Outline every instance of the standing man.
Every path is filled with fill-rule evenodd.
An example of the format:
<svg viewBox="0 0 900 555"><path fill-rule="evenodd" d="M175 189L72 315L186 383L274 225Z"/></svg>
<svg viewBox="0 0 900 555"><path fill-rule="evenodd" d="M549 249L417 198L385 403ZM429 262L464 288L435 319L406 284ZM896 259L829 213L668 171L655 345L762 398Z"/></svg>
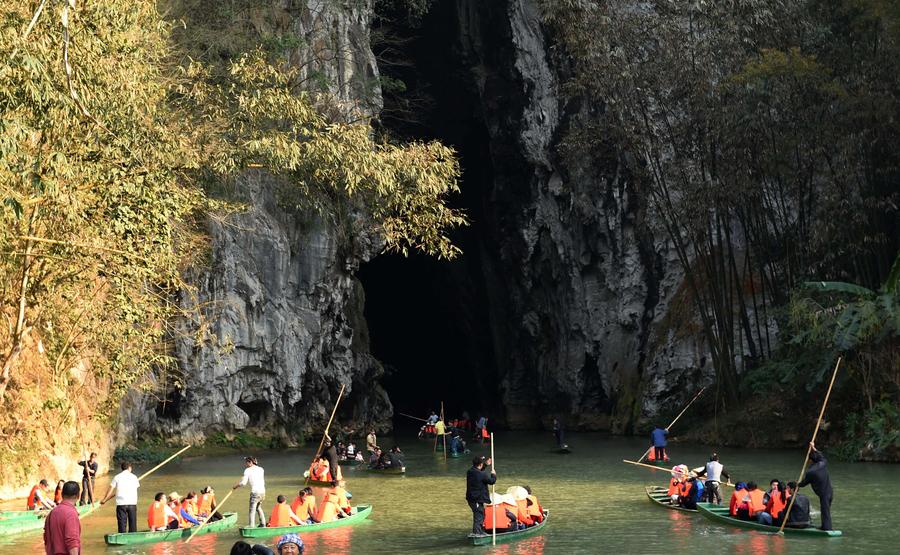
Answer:
<svg viewBox="0 0 900 555"><path fill-rule="evenodd" d="M562 448L565 444L564 443L564 430L562 424L558 418L553 418L553 432L558 448Z"/></svg>
<svg viewBox="0 0 900 555"><path fill-rule="evenodd" d="M341 480L343 479L339 462L339 458L336 447L331 437L326 433L324 444L323 443L324 450L323 455L329 464L329 467L333 480Z"/></svg>
<svg viewBox="0 0 900 555"><path fill-rule="evenodd" d="M370 453L374 453L377 447L377 440L374 428L371 428L366 438L367 449Z"/></svg>
<svg viewBox="0 0 900 555"><path fill-rule="evenodd" d="M132 465L127 461L121 463L120 467L122 471L113 478L104 497L100 502L101 506L112 497L114 489L116 494L116 513L118 533L137 532L137 509L138 489L140 485L138 478L132 472Z"/></svg>
<svg viewBox="0 0 900 555"><path fill-rule="evenodd" d="M798 485L798 487L810 485L820 500L821 524L821 530L832 530L831 509L831 504L833 500L833 490L827 468L827 460L821 452L817 451L812 441L809 445L812 450L810 454L810 460L813 464L808 468L804 478Z"/></svg>
<svg viewBox="0 0 900 555"><path fill-rule="evenodd" d="M655 462L662 462L666 460L666 452L668 429L657 427L651 432L651 444L654 449Z"/></svg>
<svg viewBox="0 0 900 555"><path fill-rule="evenodd" d="M76 481L68 481L62 486L62 500L47 516L44 528L45 555L79 555L81 551L81 530L79 516L74 504L79 496L79 487Z"/></svg>
<svg viewBox="0 0 900 555"><path fill-rule="evenodd" d="M261 504L265 497L264 469L258 465L257 460L253 457L248 457L244 458L246 467L241 481L232 488L236 489L249 483L250 487L249 514L249 527L253 528L257 525L255 520L258 513L260 520L260 526L265 527L266 523L265 515Z"/></svg>
<svg viewBox="0 0 900 555"><path fill-rule="evenodd" d="M79 461L77 465L84 467L81 489L81 495L79 501L79 505L94 504L93 494L95 482L95 476L98 469L98 464L96 461L97 454L93 451L89 456L88 460Z"/></svg>
<svg viewBox="0 0 900 555"><path fill-rule="evenodd" d="M709 461L701 471L697 473L698 477L705 475L707 478L703 495L705 500L711 503L717 504L721 504L722 498L719 488L719 484L723 476L726 480L730 479L728 472L724 470L724 466L720 463L717 453L713 453L709 458Z"/></svg>
<svg viewBox="0 0 900 555"><path fill-rule="evenodd" d="M491 502L487 486L495 484L497 479L496 473L492 468L489 474L485 469L485 465L492 465L492 459L486 459L482 456L475 456L473 460L473 466L467 472L467 482L466 499L473 514L473 535L485 535L484 525L485 513L485 505Z"/></svg>

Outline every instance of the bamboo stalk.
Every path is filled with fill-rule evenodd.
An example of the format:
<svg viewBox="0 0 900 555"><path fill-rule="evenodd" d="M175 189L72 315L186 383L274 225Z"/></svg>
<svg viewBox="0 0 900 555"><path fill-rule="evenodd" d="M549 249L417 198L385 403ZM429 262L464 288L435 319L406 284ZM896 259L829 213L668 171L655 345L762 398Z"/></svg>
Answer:
<svg viewBox="0 0 900 555"><path fill-rule="evenodd" d="M839 357L835 366L827 392L821 408L819 416L810 442L808 446L806 456L799 476L797 482L798 486L791 498L784 514L781 525L777 533L778 535L782 535L796 497L799 492L799 484L805 475L811 451L821 424L840 365L843 357Z"/></svg>
<svg viewBox="0 0 900 555"><path fill-rule="evenodd" d="M447 426L445 418L444 409L444 404L441 400L441 420L444 424L444 428L445 432L442 435L444 451L444 460L447 461L447 453L446 430L446 426Z"/></svg>
<svg viewBox="0 0 900 555"><path fill-rule="evenodd" d="M497 508L495 505L492 511L492 546L496 546L496 512ZM491 446L491 468L494 473L496 472L496 468L494 456L494 444L493 433L490 434ZM495 498L495 485L491 484L492 494L491 504L494 504Z"/></svg>
<svg viewBox="0 0 900 555"><path fill-rule="evenodd" d="M407 414L398 412L397 414L403 416L413 419L418 421L427 422L427 419L425 419L417 417Z"/></svg>
<svg viewBox="0 0 900 555"><path fill-rule="evenodd" d="M676 417L665 429L668 430L674 425L687 410L705 390L707 386L704 386L692 399L687 405ZM653 446L651 445L638 460L638 462L642 461L649 453Z"/></svg>
<svg viewBox="0 0 900 555"><path fill-rule="evenodd" d="M166 464L191 447L191 445L188 445L169 457L159 464L143 474L139 478L138 476L138 481L142 480Z"/></svg>
<svg viewBox="0 0 900 555"><path fill-rule="evenodd" d="M208 516L207 519L203 520L192 532L189 538L184 543L189 543L193 538L206 524L209 520ZM230 496L234 493L235 489L232 489L225 497L221 502L217 504L215 511L217 511L224 515L224 513L221 513L221 509Z"/></svg>
<svg viewBox="0 0 900 555"><path fill-rule="evenodd" d="M315 457L318 457L324 444L325 439L328 435L328 433L337 409L345 389L346 384L342 384L339 394L336 401L319 446L312 462L315 462ZM309 484L310 476L307 476L305 480L305 485ZM336 469L332 476L336 479Z"/></svg>

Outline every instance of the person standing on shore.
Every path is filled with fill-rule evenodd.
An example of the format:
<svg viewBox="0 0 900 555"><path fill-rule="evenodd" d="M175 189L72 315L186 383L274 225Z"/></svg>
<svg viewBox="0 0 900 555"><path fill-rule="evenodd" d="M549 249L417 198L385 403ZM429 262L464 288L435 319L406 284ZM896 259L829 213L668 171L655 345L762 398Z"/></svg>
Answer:
<svg viewBox="0 0 900 555"><path fill-rule="evenodd" d="M261 505L265 497L265 492L264 469L258 465L257 460L253 457L247 456L245 460L246 467L241 481L232 487L236 489L249 483L250 487L249 514L249 527L252 528L256 527L256 516L259 515L260 519L260 525L265 528L266 522L264 511Z"/></svg>
<svg viewBox="0 0 900 555"><path fill-rule="evenodd" d="M94 503L93 493L95 484L95 477L98 470L98 464L96 461L97 453L92 452L87 460L78 461L78 465L84 467L81 488L81 495L79 501L79 505L92 504Z"/></svg>
<svg viewBox="0 0 900 555"><path fill-rule="evenodd" d="M81 551L81 527L78 512L74 505L79 496L79 484L73 480L64 483L62 490L62 501L50 511L46 518L43 537L46 555L79 555Z"/></svg>
<svg viewBox="0 0 900 555"><path fill-rule="evenodd" d="M137 509L138 489L140 485L138 478L132 472L132 465L128 462L122 462L120 466L122 471L114 477L104 497L100 502L102 506L112 497L114 489L116 496L116 513L118 533L137 532Z"/></svg>
<svg viewBox="0 0 900 555"><path fill-rule="evenodd" d="M484 525L485 513L485 505L491 502L487 486L495 484L497 479L496 473L492 468L490 472L485 471L485 465L492 465L492 459L476 455L473 459L473 465L467 472L467 480L466 499L473 514L473 520L472 535L485 535Z"/></svg>

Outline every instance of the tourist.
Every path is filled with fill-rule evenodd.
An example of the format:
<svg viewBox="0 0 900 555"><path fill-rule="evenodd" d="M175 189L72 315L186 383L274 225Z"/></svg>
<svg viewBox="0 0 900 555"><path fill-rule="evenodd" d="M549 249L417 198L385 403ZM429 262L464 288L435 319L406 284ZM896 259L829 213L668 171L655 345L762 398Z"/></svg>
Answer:
<svg viewBox="0 0 900 555"><path fill-rule="evenodd" d="M65 482L64 480L59 480L57 483L56 488L54 492L53 501L56 506L62 501L62 488Z"/></svg>
<svg viewBox="0 0 900 555"><path fill-rule="evenodd" d="M487 422L487 418L480 414L476 421L475 426L475 438L480 440L483 436L483 431L486 427Z"/></svg>
<svg viewBox="0 0 900 555"><path fill-rule="evenodd" d="M760 490L754 481L749 481L747 485L746 491L742 500L742 504L737 511L737 518L744 520L756 520L756 515L764 511L766 506L764 502L764 492Z"/></svg>
<svg viewBox="0 0 900 555"><path fill-rule="evenodd" d="M390 451L388 454L386 467L395 468L400 468L404 467L403 454L398 446L394 445L396 446L391 447Z"/></svg>
<svg viewBox="0 0 900 555"><path fill-rule="evenodd" d="M803 487L809 484L820 500L821 524L821 530L832 531L831 504L833 500L833 491L827 467L827 461L823 454L816 449L814 442L809 443L811 451L809 459L812 464L808 469L803 479L798 485L798 487Z"/></svg>
<svg viewBox="0 0 900 555"><path fill-rule="evenodd" d="M324 482L329 481L332 479L330 471L330 464L324 455L318 455L311 465L309 472L309 477L313 480Z"/></svg>
<svg viewBox="0 0 900 555"><path fill-rule="evenodd" d="M154 497L154 501L148 508L148 513L147 517L148 525L151 531L156 531L179 528L179 520L178 516L171 508L168 504L166 495L162 492L157 492Z"/></svg>
<svg viewBox="0 0 900 555"><path fill-rule="evenodd" d="M41 479L38 484L32 487L27 500L27 510L49 510L54 508L56 504L49 498L49 482L45 479Z"/></svg>
<svg viewBox="0 0 900 555"><path fill-rule="evenodd" d="M124 460L120 465L121 472L114 476L105 495L100 501L101 505L105 504L112 496L115 489L116 514L118 533L137 532L137 510L138 490L140 486L139 480L132 472L132 464Z"/></svg>
<svg viewBox="0 0 900 555"><path fill-rule="evenodd" d="M719 488L719 485L722 477L729 481L730 476L719 461L718 453L712 453L707 464L697 473L698 477L706 476L706 480L703 499L710 503L721 504L722 498Z"/></svg>
<svg viewBox="0 0 900 555"><path fill-rule="evenodd" d="M282 527L307 524L306 520L299 518L287 503L285 495L278 495L269 520L268 527Z"/></svg>
<svg viewBox="0 0 900 555"><path fill-rule="evenodd" d="M94 504L94 498L93 494L95 483L96 474L98 470L97 453L92 452L86 461L84 460L78 462L78 465L84 467L82 478L81 491L81 495L79 501L79 505Z"/></svg>
<svg viewBox="0 0 900 555"><path fill-rule="evenodd" d="M484 535L485 505L491 502L488 492L487 486L496 483L497 477L496 472L492 469L488 474L484 466L493 464L491 458L486 459L482 456L475 456L473 460L473 465L467 472L466 481L467 479L466 500L473 514L473 522L472 535Z"/></svg>
<svg viewBox="0 0 900 555"><path fill-rule="evenodd" d="M371 428L366 438L366 444L368 452L372 453L378 448L377 443L377 439L374 428Z"/></svg>
<svg viewBox="0 0 900 555"><path fill-rule="evenodd" d="M382 457L382 453L381 449L376 447L374 451L372 451L368 463L369 468L375 469L384 468L381 466Z"/></svg>
<svg viewBox="0 0 900 555"><path fill-rule="evenodd" d="M44 524L44 542L46 555L78 555L82 553L81 546L81 527L78 512L74 505L79 496L79 484L73 480L64 483L62 490L62 501L50 511Z"/></svg>
<svg viewBox="0 0 900 555"><path fill-rule="evenodd" d="M354 442L350 441L347 446L345 458L348 461L356 461L359 454L357 450L357 447Z"/></svg>
<svg viewBox="0 0 900 555"><path fill-rule="evenodd" d="M282 536L277 545L278 553L280 555L297 555L303 553L304 549L304 545L302 540L297 534L287 534Z"/></svg>
<svg viewBox="0 0 900 555"><path fill-rule="evenodd" d="M200 525L200 521L196 503L196 492L190 491L184 499L181 504L180 514L184 520L192 525Z"/></svg>
<svg viewBox="0 0 900 555"><path fill-rule="evenodd" d="M770 489L765 492L764 497L764 502L768 505L770 498L774 495L780 493L779 487L780 483L778 479L771 479L770 482Z"/></svg>
<svg viewBox="0 0 900 555"><path fill-rule="evenodd" d="M251 545L243 541L237 541L232 547L230 551L230 555L275 555L271 549L261 544Z"/></svg>
<svg viewBox="0 0 900 555"><path fill-rule="evenodd" d="M343 460L346 458L347 450L346 446L342 441L338 441L336 445L336 450L339 460Z"/></svg>
<svg viewBox="0 0 900 555"><path fill-rule="evenodd" d="M734 517L736 517L738 508L739 508L746 493L746 484L743 482L739 482L735 485L735 489L730 499L729 508L729 514Z"/></svg>
<svg viewBox="0 0 900 555"><path fill-rule="evenodd" d="M436 412L432 410L426 422L428 425L435 426L439 420L440 419Z"/></svg>
<svg viewBox="0 0 900 555"><path fill-rule="evenodd" d="M784 485L777 480L772 480L770 484L770 489L764 497L766 504L766 510L758 514L758 522L767 525L780 525L780 520L779 516L784 510L786 506L788 498L785 491Z"/></svg>
<svg viewBox="0 0 900 555"><path fill-rule="evenodd" d="M678 504L683 507L690 510L697 510L697 501L701 498L702 488L701 483L695 476L690 476L683 482L679 499Z"/></svg>
<svg viewBox="0 0 900 555"><path fill-rule="evenodd" d="M494 495L491 503L485 506L485 512L484 523L485 533L496 530L497 533L501 533L515 530L519 528L519 523L516 516L517 507L514 500L505 495Z"/></svg>
<svg viewBox="0 0 900 555"><path fill-rule="evenodd" d="M221 520L223 517L216 509L217 504L214 489L210 486L206 486L201 489L200 495L197 498L198 514L210 522Z"/></svg>
<svg viewBox="0 0 900 555"><path fill-rule="evenodd" d="M667 443L668 429L657 427L651 432L651 446L654 452L654 457L650 460L654 460L658 462L663 462L669 458L666 452Z"/></svg>
<svg viewBox="0 0 900 555"><path fill-rule="evenodd" d="M527 484L524 488L528 494L527 501L529 515L535 523L541 523L544 519L544 512L537 498L530 487Z"/></svg>
<svg viewBox="0 0 900 555"><path fill-rule="evenodd" d="M318 522L330 522L346 516L350 514L349 503L346 497L346 491L338 487L335 481L335 486L326 492L316 518Z"/></svg>
<svg viewBox="0 0 900 555"><path fill-rule="evenodd" d="M810 505L809 498L798 491L798 487L796 482L790 481L787 485L787 492L788 498L794 497L793 503L788 502L787 505L791 505L790 513L787 518L787 522L785 526L795 528L806 528L811 526ZM780 518L784 518L783 511Z"/></svg>
<svg viewBox="0 0 900 555"><path fill-rule="evenodd" d="M291 504L291 509L300 519L305 521L310 524L317 522L317 516L316 499L311 488L306 487L298 491L298 495Z"/></svg>
<svg viewBox="0 0 900 555"><path fill-rule="evenodd" d="M672 475L669 481L669 487L668 485L667 495L672 504L676 504L681 493L682 479L682 475L680 472L676 473L673 469Z"/></svg>
<svg viewBox="0 0 900 555"><path fill-rule="evenodd" d="M259 515L260 519L260 526L265 527L266 524L264 512L261 504L265 497L265 490L264 469L258 465L257 460L253 457L249 456L245 458L245 469L241 481L233 486L233 490L248 484L250 485L249 512L249 527L252 528L256 526L256 516Z"/></svg>

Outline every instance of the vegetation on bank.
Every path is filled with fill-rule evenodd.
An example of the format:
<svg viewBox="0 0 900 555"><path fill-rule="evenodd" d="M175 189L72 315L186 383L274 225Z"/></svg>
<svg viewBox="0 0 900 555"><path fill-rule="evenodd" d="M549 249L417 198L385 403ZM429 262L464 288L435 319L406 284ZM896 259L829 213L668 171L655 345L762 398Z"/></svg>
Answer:
<svg viewBox="0 0 900 555"><path fill-rule="evenodd" d="M295 14L258 0L191 0L161 4L151 0L5 2L0 8L0 464L8 468L12 460L27 474L39 463L22 453L75 453L90 447L95 435L83 433L94 421L108 427L129 387L173 368L170 344L176 333L180 296L191 294L181 272L190 265L203 264L205 218L239 208L230 201L239 196L240 178L247 170L264 171L282 182L286 201L301 211L313 211L345 232L351 243L356 232L376 230L388 250L408 253L411 249L449 258L459 253L447 238L448 229L466 223L464 216L446 205L460 172L453 150L438 143L400 144L374 141L364 106L347 106L330 94L331 86L321 73L309 70L318 64L334 63L334 52L326 53L330 29L298 39L288 30ZM283 62L306 49L323 57L308 64ZM222 197L223 190L237 191L237 195Z"/></svg>
<svg viewBox="0 0 900 555"><path fill-rule="evenodd" d="M584 159L616 151L623 166L632 172L639 201L677 253L685 278L680 300L689 303L688 318L676 318L674 333L699 334L710 349L717 382L714 414L751 415L760 405L781 416L782 427L805 426L784 415L814 414L837 353L845 354L846 367L837 388L833 415L832 440L843 442L842 452L859 457L898 457L900 437L896 407L900 404L896 278L895 261L900 250L900 149L900 4L863 0L750 0L735 2L666 2L550 0L541 3L548 23L571 72L571 79L564 84L575 118L562 139L561 155ZM826 281L825 287L806 285L811 280Z"/></svg>

